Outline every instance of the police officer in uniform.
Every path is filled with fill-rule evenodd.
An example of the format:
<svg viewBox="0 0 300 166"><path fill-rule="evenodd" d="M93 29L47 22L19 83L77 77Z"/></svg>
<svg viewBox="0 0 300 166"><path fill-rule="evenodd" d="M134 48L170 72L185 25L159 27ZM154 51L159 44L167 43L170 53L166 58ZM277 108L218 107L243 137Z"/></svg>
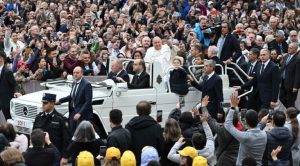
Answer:
<svg viewBox="0 0 300 166"><path fill-rule="evenodd" d="M52 142L58 149L63 154L67 147L70 140L70 132L68 127L68 123L65 117L56 111L54 107L56 99L56 95L54 94L44 93L42 100L43 106L43 112L39 113L35 119L34 126L33 124L33 129L39 128L49 133L50 139Z"/></svg>

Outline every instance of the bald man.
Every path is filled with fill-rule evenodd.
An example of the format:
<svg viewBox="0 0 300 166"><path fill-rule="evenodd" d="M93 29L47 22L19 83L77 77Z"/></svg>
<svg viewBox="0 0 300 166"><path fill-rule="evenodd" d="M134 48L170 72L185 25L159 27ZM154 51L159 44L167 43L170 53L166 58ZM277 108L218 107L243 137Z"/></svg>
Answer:
<svg viewBox="0 0 300 166"><path fill-rule="evenodd" d="M166 74L168 70L171 66L170 61L171 55L171 51L169 46L167 45L162 45L162 40L157 36L158 37L154 37L152 41L153 47L151 47L148 49L144 58L145 62L153 62L155 61L160 62L162 69L162 73Z"/></svg>
<svg viewBox="0 0 300 166"><path fill-rule="evenodd" d="M147 51L151 44L151 39L147 36L145 36L142 40L142 45L145 51Z"/></svg>
<svg viewBox="0 0 300 166"><path fill-rule="evenodd" d="M70 94L66 97L60 99L57 103L58 104L66 102L69 102L69 121L70 127L72 134L74 133L76 128L80 123L81 121L86 120L88 121L92 119L93 115L92 100L93 96L92 91L92 87L90 83L86 80L83 77L83 69L79 66L74 68L73 73L73 78L74 80Z"/></svg>

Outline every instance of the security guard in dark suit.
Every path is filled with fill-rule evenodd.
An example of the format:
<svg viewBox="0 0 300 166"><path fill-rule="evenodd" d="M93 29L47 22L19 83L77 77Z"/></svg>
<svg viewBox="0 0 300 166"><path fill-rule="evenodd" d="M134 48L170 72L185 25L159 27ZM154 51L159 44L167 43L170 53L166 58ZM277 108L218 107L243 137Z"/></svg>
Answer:
<svg viewBox="0 0 300 166"><path fill-rule="evenodd" d="M42 100L43 104L43 112L39 113L35 119L34 126L33 124L33 129L39 128L49 133L50 139L52 142L58 149L61 153L64 153L70 140L70 133L67 120L61 114L56 111L54 107L56 99L56 95L54 94L44 93Z"/></svg>

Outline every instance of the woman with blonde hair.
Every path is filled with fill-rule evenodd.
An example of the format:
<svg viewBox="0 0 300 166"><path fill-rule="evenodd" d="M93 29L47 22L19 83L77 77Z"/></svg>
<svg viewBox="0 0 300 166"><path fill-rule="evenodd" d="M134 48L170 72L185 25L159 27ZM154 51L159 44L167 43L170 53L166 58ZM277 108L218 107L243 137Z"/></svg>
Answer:
<svg viewBox="0 0 300 166"><path fill-rule="evenodd" d="M164 147L162 152L160 161L161 165L175 166L179 165L171 161L167 158L169 152L173 146L181 136L181 130L179 124L175 119L169 118L166 122L163 134L164 140Z"/></svg>
<svg viewBox="0 0 300 166"><path fill-rule="evenodd" d="M18 152L20 151L14 148L7 148L7 149L0 153L0 158L1 160L0 165L7 166L17 166L15 165L21 166L25 166L24 161L25 163L25 161L21 153L22 152Z"/></svg>

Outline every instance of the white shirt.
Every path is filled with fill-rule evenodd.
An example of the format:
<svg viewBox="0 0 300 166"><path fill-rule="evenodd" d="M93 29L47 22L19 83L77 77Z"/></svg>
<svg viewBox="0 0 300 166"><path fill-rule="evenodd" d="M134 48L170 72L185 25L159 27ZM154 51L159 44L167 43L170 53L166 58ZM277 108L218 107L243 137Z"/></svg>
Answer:
<svg viewBox="0 0 300 166"><path fill-rule="evenodd" d="M75 84L72 90L71 94L73 95L73 90L75 90L75 88L77 89L76 90L74 94L74 96L75 96L78 90L78 88L79 86L82 79L82 78L78 81L74 80ZM79 84L77 85L78 87L76 88L76 84Z"/></svg>
<svg viewBox="0 0 300 166"><path fill-rule="evenodd" d="M0 67L0 75L1 77L3 67L5 66L3 65L1 66Z"/></svg>
<svg viewBox="0 0 300 166"><path fill-rule="evenodd" d="M264 70L270 61L270 59L265 62L261 64L264 64Z"/></svg>
<svg viewBox="0 0 300 166"><path fill-rule="evenodd" d="M214 71L209 74L208 75L208 79L206 80L209 80L215 73L215 71Z"/></svg>
<svg viewBox="0 0 300 166"><path fill-rule="evenodd" d="M111 54L112 57L117 57L117 56L120 52L120 50L112 49Z"/></svg>
<svg viewBox="0 0 300 166"><path fill-rule="evenodd" d="M251 63L252 66L254 67L256 65L257 61L256 59L256 61Z"/></svg>
<svg viewBox="0 0 300 166"><path fill-rule="evenodd" d="M144 58L145 62L153 62L155 61L160 62L162 69L162 73L166 74L169 69L172 66L170 62L171 56L171 51L168 45L162 45L161 49L159 50L157 50L153 47L151 47L148 49Z"/></svg>
<svg viewBox="0 0 300 166"><path fill-rule="evenodd" d="M8 32L6 32L5 35L4 45L5 49L4 50L7 56L11 58L11 52L17 50L18 47L21 51L22 50L25 48L25 44L22 42L18 40L16 43L12 41L12 39L10 37L11 34Z"/></svg>

